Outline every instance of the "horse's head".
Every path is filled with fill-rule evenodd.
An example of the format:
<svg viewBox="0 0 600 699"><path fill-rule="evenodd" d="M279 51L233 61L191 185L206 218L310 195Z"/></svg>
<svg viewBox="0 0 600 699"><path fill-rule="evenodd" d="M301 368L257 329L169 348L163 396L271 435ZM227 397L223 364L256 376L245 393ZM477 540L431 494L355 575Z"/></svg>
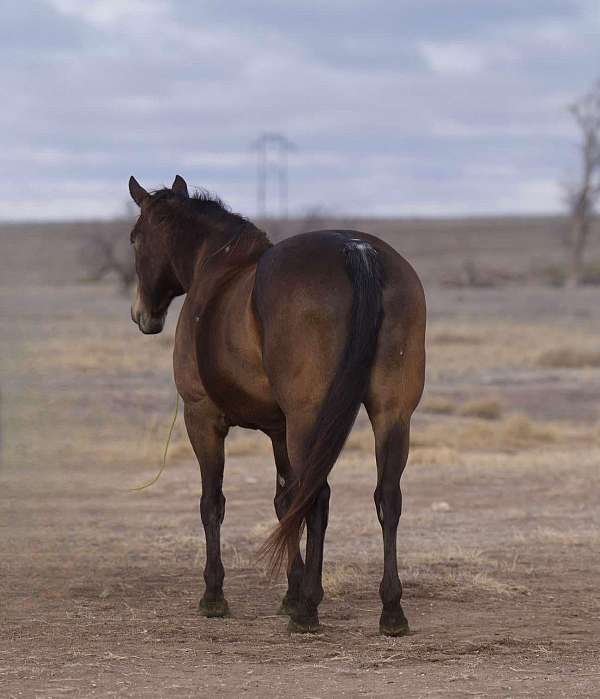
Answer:
<svg viewBox="0 0 600 699"><path fill-rule="evenodd" d="M134 202L140 207L140 214L131 234L131 242L134 248L136 270L138 283L136 297L131 309L131 317L144 334L154 334L162 331L169 305L173 298L184 292L173 268L170 252L169 229L161 224L160 215L156 210L155 195L150 194L132 176L129 181L129 191ZM170 190L179 197L188 197L187 185L181 177L177 175Z"/></svg>

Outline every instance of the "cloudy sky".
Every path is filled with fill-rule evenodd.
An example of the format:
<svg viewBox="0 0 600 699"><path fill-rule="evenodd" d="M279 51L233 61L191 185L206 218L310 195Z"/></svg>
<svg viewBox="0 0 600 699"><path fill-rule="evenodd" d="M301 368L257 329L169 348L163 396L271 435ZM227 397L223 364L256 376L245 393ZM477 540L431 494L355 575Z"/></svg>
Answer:
<svg viewBox="0 0 600 699"><path fill-rule="evenodd" d="M0 219L88 218L115 215L125 211L128 175L134 173L145 186L158 187L180 172L188 182L218 192L233 208L250 216L256 213L255 155L251 146L261 131L282 131L297 146L290 158L290 209L296 213L318 206L337 213L393 215L443 215L556 211L561 205L559 185L576 168L576 133L564 107L600 75L600 3L596 0L241 0L230 1L135 0L1 0L0 7ZM277 212L274 197L268 209Z"/></svg>

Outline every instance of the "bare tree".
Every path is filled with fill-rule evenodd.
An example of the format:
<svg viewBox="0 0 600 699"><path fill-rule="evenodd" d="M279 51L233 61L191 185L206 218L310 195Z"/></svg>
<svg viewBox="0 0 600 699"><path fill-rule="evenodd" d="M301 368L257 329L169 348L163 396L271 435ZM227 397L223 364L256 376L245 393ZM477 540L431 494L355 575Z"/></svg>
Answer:
<svg viewBox="0 0 600 699"><path fill-rule="evenodd" d="M600 81L598 81L591 91L569 107L579 129L581 138L580 146L581 168L580 178L578 182L566 187L566 197L571 219L571 230L569 243L570 253L570 262L567 283L571 286L576 286L582 281L584 251L588 240L595 208L600 196Z"/></svg>
<svg viewBox="0 0 600 699"><path fill-rule="evenodd" d="M127 293L135 279L135 268L133 255L129 245L128 232L131 226L131 222L127 220L118 220L107 224L88 224L82 232L84 240L80 250L80 260L86 281L99 281L109 275L114 275L117 279L122 292Z"/></svg>

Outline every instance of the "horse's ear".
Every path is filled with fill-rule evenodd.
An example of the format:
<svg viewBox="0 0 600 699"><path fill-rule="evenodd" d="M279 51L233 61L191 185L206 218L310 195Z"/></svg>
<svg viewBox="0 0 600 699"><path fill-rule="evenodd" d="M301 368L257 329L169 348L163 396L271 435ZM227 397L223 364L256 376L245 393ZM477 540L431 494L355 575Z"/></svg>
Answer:
<svg viewBox="0 0 600 699"><path fill-rule="evenodd" d="M137 205L141 207L143 201L149 196L147 191L141 186L132 175L129 180L129 191L131 196L133 200Z"/></svg>
<svg viewBox="0 0 600 699"><path fill-rule="evenodd" d="M176 175L172 185L172 191L186 198L189 198L189 194L186 182L180 175Z"/></svg>

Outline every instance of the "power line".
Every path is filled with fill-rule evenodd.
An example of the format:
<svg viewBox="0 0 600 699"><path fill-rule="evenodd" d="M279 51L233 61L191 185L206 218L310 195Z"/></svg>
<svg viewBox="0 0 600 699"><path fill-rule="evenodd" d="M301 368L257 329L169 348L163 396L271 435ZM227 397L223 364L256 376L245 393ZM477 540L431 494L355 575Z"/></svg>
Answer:
<svg viewBox="0 0 600 699"><path fill-rule="evenodd" d="M256 171L257 183L256 195L257 199L257 215L261 218L266 218L268 213L268 189L270 164L274 170L277 182L279 205L279 214L281 218L288 218L289 178L289 172L288 155L290 151L295 150L294 144L283 134L279 132L263 132L253 144L257 154L257 167Z"/></svg>

